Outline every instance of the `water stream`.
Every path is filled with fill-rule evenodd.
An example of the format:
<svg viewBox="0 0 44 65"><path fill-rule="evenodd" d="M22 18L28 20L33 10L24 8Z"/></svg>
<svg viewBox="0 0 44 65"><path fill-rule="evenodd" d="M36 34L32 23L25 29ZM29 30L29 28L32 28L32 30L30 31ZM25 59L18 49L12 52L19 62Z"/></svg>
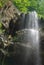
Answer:
<svg viewBox="0 0 44 65"><path fill-rule="evenodd" d="M40 55L38 54L40 54L40 50L39 39L40 35L39 37L39 29L38 20L37 13L35 11L31 12L29 15L29 12L26 16L25 21L26 22L25 27L27 31L27 38L26 39L29 43L26 44L28 45L29 47L31 43L32 48L34 51L34 52L30 50L30 52L27 50L27 47L26 50L25 60L26 58L25 62L28 62L29 60L30 53L33 55L34 55L31 60L34 60L34 65L41 65Z"/></svg>

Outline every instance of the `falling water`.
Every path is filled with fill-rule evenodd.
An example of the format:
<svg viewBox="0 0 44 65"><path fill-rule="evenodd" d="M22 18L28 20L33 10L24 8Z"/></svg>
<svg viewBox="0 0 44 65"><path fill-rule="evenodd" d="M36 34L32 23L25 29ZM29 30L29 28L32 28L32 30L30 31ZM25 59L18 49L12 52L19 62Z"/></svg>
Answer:
<svg viewBox="0 0 44 65"><path fill-rule="evenodd" d="M21 34L18 36L19 37L20 37L20 43L17 44L21 46L20 50L22 51L21 53L20 60L23 61L23 63L19 65L41 65L40 52L40 46L39 41L40 43L39 37L40 39L39 31L39 27L37 14L34 10L33 12L31 12L27 14L23 17L23 21L21 27L21 29L23 25L24 27L25 28L21 30L21 33L24 32L22 33L24 34ZM21 35L22 35L21 37L20 35ZM23 37L23 38L22 39L22 37ZM22 50L23 48L23 51ZM22 60L22 59L23 59L24 60Z"/></svg>
<svg viewBox="0 0 44 65"><path fill-rule="evenodd" d="M29 43L26 44L29 46L31 42L32 50L33 48L34 52L32 52L32 56L34 53L34 57L31 59L34 60L34 65L41 65L40 61L40 57L39 52L40 54L40 50L39 45L40 47L39 42L39 30L38 19L37 14L34 10L34 12L29 13L26 15L25 22L26 22L25 27L27 31L27 39L26 39ZM31 49L30 52L26 49L26 58L25 56L26 61L30 60L28 58L31 52Z"/></svg>

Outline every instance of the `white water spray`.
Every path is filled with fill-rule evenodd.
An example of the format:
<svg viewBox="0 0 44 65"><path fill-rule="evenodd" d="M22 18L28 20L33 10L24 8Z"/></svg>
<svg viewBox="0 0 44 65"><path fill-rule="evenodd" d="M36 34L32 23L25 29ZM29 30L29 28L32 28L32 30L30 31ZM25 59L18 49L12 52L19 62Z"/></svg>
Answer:
<svg viewBox="0 0 44 65"><path fill-rule="evenodd" d="M41 65L40 60L40 54L39 56L40 52L40 48L39 45L40 47L39 42L39 30L38 19L37 14L34 10L34 12L32 12L29 14L28 14L26 18L28 19L26 19L26 23L27 23L25 27L29 28L28 29L27 40L28 41L30 42L26 44L29 45L30 45L31 42L32 47L34 51L34 53L33 51L35 59L34 62L35 60L34 65ZM27 61L30 54L31 50L29 53L27 49L26 48L26 53L27 51L26 55L26 59ZM33 59L32 58L32 60L33 60Z"/></svg>

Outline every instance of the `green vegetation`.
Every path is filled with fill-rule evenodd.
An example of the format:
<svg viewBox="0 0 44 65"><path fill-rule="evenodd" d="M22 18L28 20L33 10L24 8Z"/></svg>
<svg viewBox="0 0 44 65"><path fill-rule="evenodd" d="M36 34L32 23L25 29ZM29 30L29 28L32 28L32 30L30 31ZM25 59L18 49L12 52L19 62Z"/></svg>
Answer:
<svg viewBox="0 0 44 65"><path fill-rule="evenodd" d="M2 23L0 21L0 35L3 31L2 30Z"/></svg>
<svg viewBox="0 0 44 65"><path fill-rule="evenodd" d="M22 12L29 12L34 10L37 11L38 15L39 13L40 18L41 16L44 17L44 0L11 0L18 9ZM9 0L0 0L0 7L2 7L5 3L6 2Z"/></svg>
<svg viewBox="0 0 44 65"><path fill-rule="evenodd" d="M14 3L19 9L20 10L23 12L27 12L28 10L29 5L30 7L30 1L28 0L15 0L17 1L13 0Z"/></svg>
<svg viewBox="0 0 44 65"><path fill-rule="evenodd" d="M2 28L2 23L0 21L0 28Z"/></svg>
<svg viewBox="0 0 44 65"><path fill-rule="evenodd" d="M35 10L35 12L36 10L39 15L40 16L44 17L44 0L22 0L24 1L20 0L13 0L14 4L23 12L27 12Z"/></svg>
<svg viewBox="0 0 44 65"><path fill-rule="evenodd" d="M5 30L1 28L3 27L1 21L0 24L0 35L5 32Z"/></svg>

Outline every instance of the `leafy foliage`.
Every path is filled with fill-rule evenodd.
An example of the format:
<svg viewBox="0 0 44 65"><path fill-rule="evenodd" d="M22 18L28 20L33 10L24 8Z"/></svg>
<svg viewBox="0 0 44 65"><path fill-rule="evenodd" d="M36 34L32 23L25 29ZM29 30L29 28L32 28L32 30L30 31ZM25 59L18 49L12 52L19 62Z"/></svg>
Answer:
<svg viewBox="0 0 44 65"><path fill-rule="evenodd" d="M26 12L33 11L34 10L38 12L38 14L42 15L44 18L44 0L11 0L15 5L21 12L25 12L26 14ZM2 5L5 4L5 2L9 1L7 0L0 0L0 7L4 6Z"/></svg>
<svg viewBox="0 0 44 65"><path fill-rule="evenodd" d="M2 23L0 21L0 34L3 32L2 27Z"/></svg>
<svg viewBox="0 0 44 65"><path fill-rule="evenodd" d="M28 11L27 7L30 6L30 1L28 0L17 0L15 1L16 0L13 1L16 6L23 12L27 12Z"/></svg>
<svg viewBox="0 0 44 65"><path fill-rule="evenodd" d="M40 14L43 18L44 16L44 1L43 0L39 1L41 0L22 0L24 1L20 0L13 0L14 4L23 12L27 12L32 11L34 10L38 12L38 14Z"/></svg>

